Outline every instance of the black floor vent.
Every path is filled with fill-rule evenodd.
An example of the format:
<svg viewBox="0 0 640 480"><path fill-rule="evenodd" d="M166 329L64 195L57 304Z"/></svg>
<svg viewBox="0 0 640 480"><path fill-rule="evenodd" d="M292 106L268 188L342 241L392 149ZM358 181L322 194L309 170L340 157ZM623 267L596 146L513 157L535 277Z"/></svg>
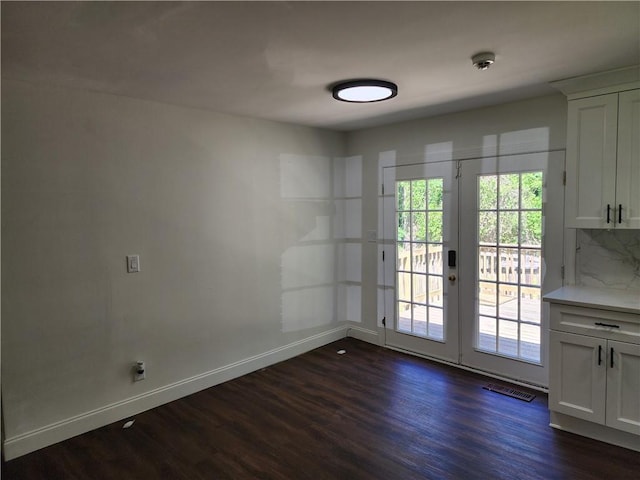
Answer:
<svg viewBox="0 0 640 480"><path fill-rule="evenodd" d="M489 384L483 388L500 394L519 399L524 401L531 402L535 397L535 395L517 390L509 387L501 386L493 384Z"/></svg>

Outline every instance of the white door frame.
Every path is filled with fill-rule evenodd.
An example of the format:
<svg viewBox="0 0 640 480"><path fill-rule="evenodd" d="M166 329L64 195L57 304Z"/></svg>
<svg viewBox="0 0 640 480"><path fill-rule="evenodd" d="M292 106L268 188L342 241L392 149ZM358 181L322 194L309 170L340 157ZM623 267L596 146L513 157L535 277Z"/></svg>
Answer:
<svg viewBox="0 0 640 480"><path fill-rule="evenodd" d="M476 348L476 325L478 312L477 277L478 268L477 261L477 175L482 174L536 171L543 171L543 230L541 267L542 271L542 295L562 286L564 193L563 183L564 151L512 155L479 159L472 162L463 162L461 169L460 190L461 225L460 234L467 244L461 245L460 260L460 295L464 300L460 305L461 325L461 354L460 363L465 366L523 382L547 387L548 383L549 327L549 306L544 301L541 306L541 341L540 364L533 363L484 352Z"/></svg>
<svg viewBox="0 0 640 480"><path fill-rule="evenodd" d="M462 346L473 344L470 338L474 333L475 301L466 301L465 298L475 299L476 264L475 245L475 231L467 247L457 241L468 228L462 226L458 210L464 208L471 192L464 192L460 185L467 182L458 175L471 175L473 162L484 162L486 166L493 162L500 162L503 167L510 163L520 165L534 162L522 170L534 170L542 161L545 183L543 198L544 206L543 274L542 295L562 286L563 257L565 248L573 246L570 235L563 241L564 191L563 185L564 151L550 151L527 154L519 154L502 156L491 159L479 158L433 163L387 166L382 169L383 188L381 205L382 215L383 238L394 241L384 244L383 285L395 292L396 278L395 219L395 183L397 179L434 177L443 172L451 177L451 185L446 190L453 214L445 240L446 249L457 250L457 265L454 269L445 265L444 274L445 280L451 273L457 277L455 282L448 282L447 315L451 330L447 337L447 343L457 338L458 345L455 349L421 337L395 332L396 305L397 297L383 293L384 315L386 320L385 335L385 346L406 351L456 364L493 375L544 387L548 386L549 320L548 304L542 303L541 334L542 338L541 365L534 365L509 358L507 362L517 365L518 369L503 368L500 364L505 362L504 357L498 357L497 365L475 361L475 356L489 356L474 350L463 352ZM572 269L570 264L568 273L572 276Z"/></svg>
<svg viewBox="0 0 640 480"><path fill-rule="evenodd" d="M456 178L457 172L457 162L448 161L401 166L385 167L383 173L384 205L383 228L385 232L384 238L394 238L393 245L385 246L384 276L386 285L396 285L396 239L395 195L396 181L401 180L431 178L443 178L443 214L444 219L443 232L443 300L445 324L445 341L443 342L396 331L397 306L397 293L396 288L392 305L386 305L385 316L387 320L386 341L387 346L429 356L450 362L459 363L458 298L457 281L448 281L450 275L456 276L457 267L448 267L446 251L457 250L458 234L457 211L458 195Z"/></svg>

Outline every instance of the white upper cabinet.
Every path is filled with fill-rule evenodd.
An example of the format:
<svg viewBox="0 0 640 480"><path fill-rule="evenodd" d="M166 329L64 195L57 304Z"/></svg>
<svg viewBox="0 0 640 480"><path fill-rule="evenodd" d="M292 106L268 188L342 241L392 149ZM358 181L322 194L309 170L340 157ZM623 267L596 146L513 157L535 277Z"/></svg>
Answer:
<svg viewBox="0 0 640 480"><path fill-rule="evenodd" d="M566 159L565 221L565 226L571 228L598 229L640 229L640 64L556 81L550 84L568 97L568 113Z"/></svg>
<svg viewBox="0 0 640 480"><path fill-rule="evenodd" d="M568 108L565 226L575 228L640 229L640 90L631 90L625 92L608 94L570 100Z"/></svg>
<svg viewBox="0 0 640 480"><path fill-rule="evenodd" d="M592 228L613 227L612 212L615 202L617 137L617 115L618 93L569 101L568 112L567 137L565 211L565 225L569 227L582 228Z"/></svg>
<svg viewBox="0 0 640 480"><path fill-rule="evenodd" d="M616 188L616 200L618 207L618 223L615 228L631 228L640 229L640 89L620 93L618 103L618 138Z"/></svg>

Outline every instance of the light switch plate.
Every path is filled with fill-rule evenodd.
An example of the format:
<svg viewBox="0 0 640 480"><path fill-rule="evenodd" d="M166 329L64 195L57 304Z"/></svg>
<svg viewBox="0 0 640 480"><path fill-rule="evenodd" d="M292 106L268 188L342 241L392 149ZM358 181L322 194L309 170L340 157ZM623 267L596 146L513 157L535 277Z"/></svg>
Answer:
<svg viewBox="0 0 640 480"><path fill-rule="evenodd" d="M130 273L136 273L140 271L140 262L139 255L127 255L126 260L127 258L127 272Z"/></svg>

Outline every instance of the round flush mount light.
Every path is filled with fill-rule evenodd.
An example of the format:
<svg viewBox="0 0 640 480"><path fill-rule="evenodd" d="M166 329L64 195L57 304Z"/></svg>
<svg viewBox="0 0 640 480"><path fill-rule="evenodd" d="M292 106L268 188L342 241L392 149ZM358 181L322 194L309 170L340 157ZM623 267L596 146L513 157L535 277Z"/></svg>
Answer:
<svg viewBox="0 0 640 480"><path fill-rule="evenodd" d="M472 59L473 64L477 69L482 70L487 70L495 61L495 54L492 52L482 52L473 56Z"/></svg>
<svg viewBox="0 0 640 480"><path fill-rule="evenodd" d="M331 87L332 94L335 99L346 102L357 103L369 103L382 101L390 99L397 95L398 88L396 84L387 81L374 79L362 79L342 82L336 84Z"/></svg>

